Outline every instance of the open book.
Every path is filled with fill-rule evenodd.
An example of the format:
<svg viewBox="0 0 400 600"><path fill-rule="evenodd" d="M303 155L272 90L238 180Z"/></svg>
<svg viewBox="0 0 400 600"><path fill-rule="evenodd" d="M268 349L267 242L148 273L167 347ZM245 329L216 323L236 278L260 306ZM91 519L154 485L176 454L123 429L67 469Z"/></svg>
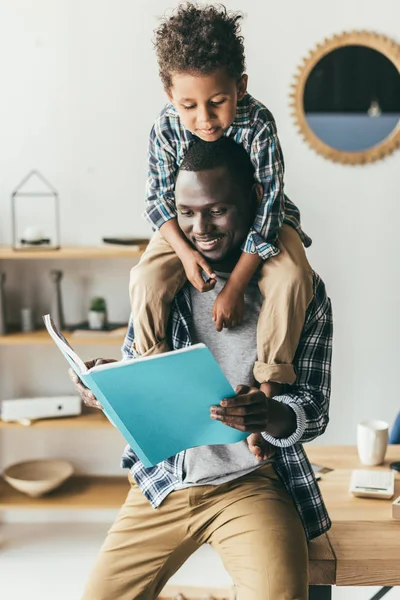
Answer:
<svg viewBox="0 0 400 600"><path fill-rule="evenodd" d="M186 348L148 357L132 359L95 366L89 370L54 324L50 315L44 315L43 320L50 335L75 372L100 402L107 417L115 425L146 467L150 467L183 450L196 446L234 443L245 439L248 434L226 426L210 418L209 406L218 404L223 398L234 396L235 392L208 348L203 344L197 344Z"/></svg>

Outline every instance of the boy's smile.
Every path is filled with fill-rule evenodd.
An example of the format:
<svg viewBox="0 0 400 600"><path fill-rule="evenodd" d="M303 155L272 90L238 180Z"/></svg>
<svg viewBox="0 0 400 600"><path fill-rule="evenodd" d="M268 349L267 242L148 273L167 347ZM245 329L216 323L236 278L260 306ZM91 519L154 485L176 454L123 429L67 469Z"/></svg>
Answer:
<svg viewBox="0 0 400 600"><path fill-rule="evenodd" d="M246 92L247 82L247 75L243 75L238 81L228 75L226 69L222 68L206 76L199 73L176 73L171 76L172 83L171 87L167 92L170 101L177 111L184 126L204 141L210 142L218 140L226 129L230 126L236 116L237 102L241 100Z"/></svg>

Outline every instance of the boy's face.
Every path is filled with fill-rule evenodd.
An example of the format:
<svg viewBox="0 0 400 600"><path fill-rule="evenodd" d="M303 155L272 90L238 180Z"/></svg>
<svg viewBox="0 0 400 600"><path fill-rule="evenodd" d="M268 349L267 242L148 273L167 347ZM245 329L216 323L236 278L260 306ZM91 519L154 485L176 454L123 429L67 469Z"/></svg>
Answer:
<svg viewBox="0 0 400 600"><path fill-rule="evenodd" d="M182 73L176 73L171 76L172 83L171 87L167 92L168 98L178 112L182 122L185 127L204 141L210 142L218 140L226 129L230 126L236 115L237 102L243 98L247 87L247 75L243 75L238 81L227 74L226 70L222 68L209 75Z"/></svg>

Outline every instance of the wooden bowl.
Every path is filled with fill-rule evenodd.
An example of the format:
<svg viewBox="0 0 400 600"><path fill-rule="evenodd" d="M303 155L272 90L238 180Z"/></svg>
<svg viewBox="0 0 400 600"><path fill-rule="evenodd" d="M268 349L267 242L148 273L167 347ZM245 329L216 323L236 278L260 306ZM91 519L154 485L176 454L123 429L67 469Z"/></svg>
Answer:
<svg viewBox="0 0 400 600"><path fill-rule="evenodd" d="M3 471L3 477L10 485L21 492L33 497L39 497L57 488L69 478L74 472L73 466L69 462L62 460L34 460L14 464L10 466Z"/></svg>

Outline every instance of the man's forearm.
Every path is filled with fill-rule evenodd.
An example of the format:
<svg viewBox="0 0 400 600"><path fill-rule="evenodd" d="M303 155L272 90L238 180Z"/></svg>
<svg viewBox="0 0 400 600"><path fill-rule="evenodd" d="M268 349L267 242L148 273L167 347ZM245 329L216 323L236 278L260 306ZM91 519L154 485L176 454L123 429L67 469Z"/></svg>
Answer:
<svg viewBox="0 0 400 600"><path fill-rule="evenodd" d="M165 222L160 228L160 232L170 245L176 253L180 259L186 253L191 250L191 248L187 241L178 224L176 217Z"/></svg>
<svg viewBox="0 0 400 600"><path fill-rule="evenodd" d="M276 438L287 438L295 432L297 427L297 420L294 411L287 405L273 399L269 399L268 404L269 415L266 430L267 433Z"/></svg>

